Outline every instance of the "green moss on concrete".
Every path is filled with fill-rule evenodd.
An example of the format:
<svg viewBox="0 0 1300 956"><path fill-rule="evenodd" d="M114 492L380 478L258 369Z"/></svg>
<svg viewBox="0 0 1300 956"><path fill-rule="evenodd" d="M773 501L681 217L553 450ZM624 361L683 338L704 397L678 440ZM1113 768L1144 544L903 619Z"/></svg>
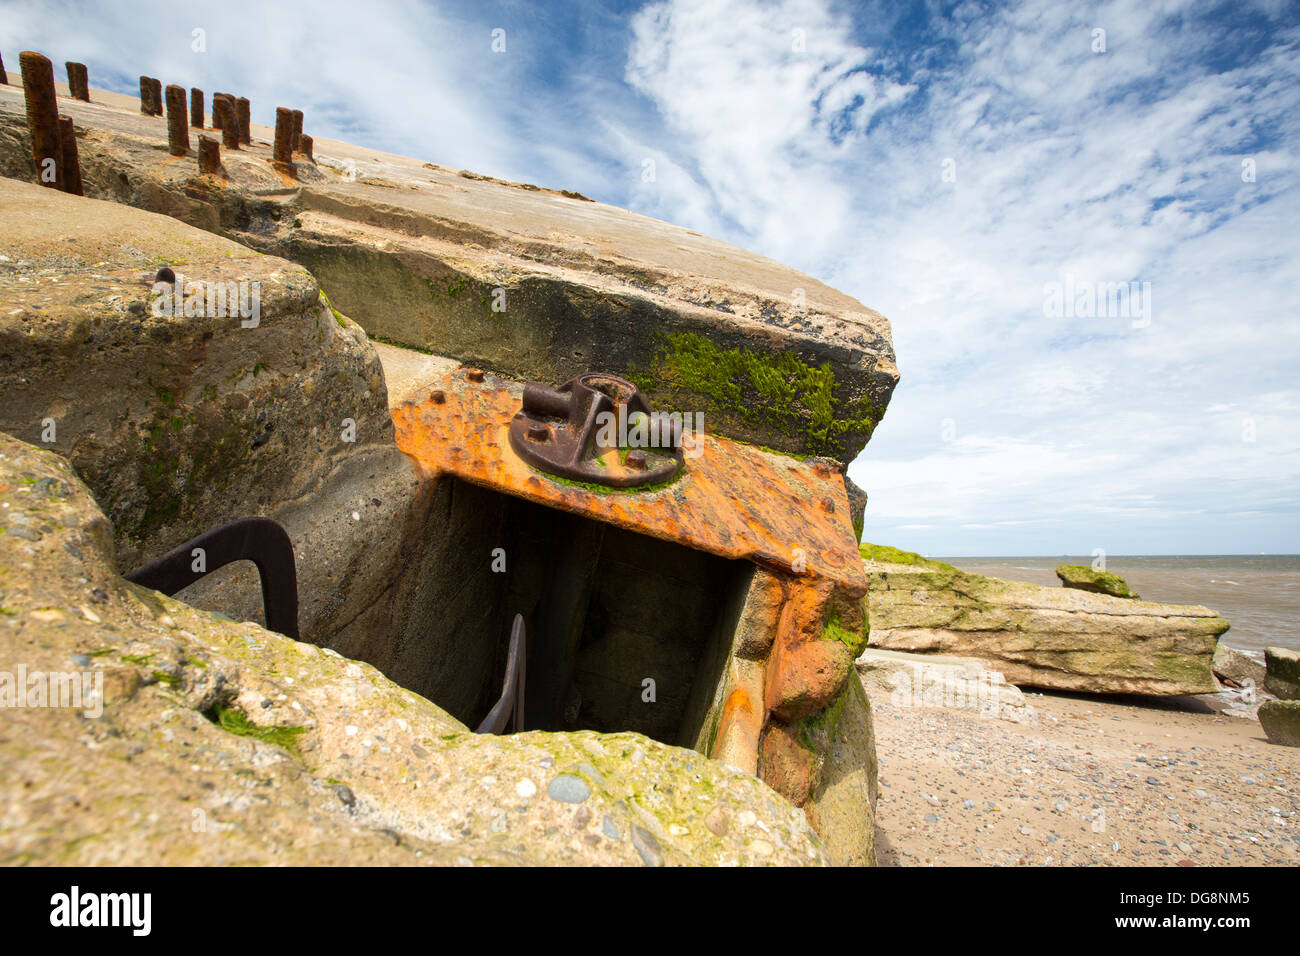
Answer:
<svg viewBox="0 0 1300 956"><path fill-rule="evenodd" d="M146 493L146 504L130 533L139 539L192 511L201 498L225 486L238 465L251 453L252 423L224 417L207 440L181 443L181 429L173 428L177 407L160 400L151 420L145 424L142 442L147 455L141 456L137 473L137 483ZM186 469L182 451L191 457Z"/></svg>
<svg viewBox="0 0 1300 956"><path fill-rule="evenodd" d="M819 711L798 720L795 725L796 736L804 746L814 753L826 753L835 736L836 730L848 704L853 682L849 680L841 692L831 704Z"/></svg>
<svg viewBox="0 0 1300 956"><path fill-rule="evenodd" d="M942 562L926 558L918 554L887 546L864 542L859 545L859 552L864 559L877 562L904 565L944 572L962 573L957 568Z"/></svg>
<svg viewBox="0 0 1300 956"><path fill-rule="evenodd" d="M864 627L860 630L852 630L843 626L838 618L832 618L826 622L821 636L823 640L838 640L851 650L855 659L866 648L869 637L869 626L864 612Z"/></svg>
<svg viewBox="0 0 1300 956"><path fill-rule="evenodd" d="M248 737L286 749L296 756L300 755L297 738L306 731L306 727L292 726L259 727L251 723L243 712L236 708L219 705L208 716L224 730L237 736Z"/></svg>
<svg viewBox="0 0 1300 956"><path fill-rule="evenodd" d="M833 454L839 450L846 433L865 433L868 438L882 415L865 395L853 403L836 402L836 375L828 362L815 366L790 353L770 354L742 348L726 348L696 332L675 332L661 338L647 367L628 369L627 378L648 393L665 391L703 396L709 404L706 413L742 421L747 427L773 429L797 441L809 455Z"/></svg>

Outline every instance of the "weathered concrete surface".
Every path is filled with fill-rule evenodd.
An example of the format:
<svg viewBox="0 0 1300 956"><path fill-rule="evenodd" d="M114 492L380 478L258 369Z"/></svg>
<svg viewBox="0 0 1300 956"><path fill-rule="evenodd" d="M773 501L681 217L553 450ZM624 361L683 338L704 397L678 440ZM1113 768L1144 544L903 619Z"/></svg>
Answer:
<svg viewBox="0 0 1300 956"><path fill-rule="evenodd" d="M1008 683L1000 672L988 669L983 662L975 659L888 650L868 647L855 661L856 669L869 696L878 694L878 699L897 707L936 707L970 711L984 717L1002 719L1023 724L1034 724L1038 715L1018 688Z"/></svg>
<svg viewBox="0 0 1300 956"><path fill-rule="evenodd" d="M1210 693L1218 690L1210 664L1219 635L1228 630L1228 622L1210 609L1198 606L1168 605L984 577L889 547L862 545L870 584L869 607L872 647L978 658L1003 674L1010 683L1084 692L1171 695Z"/></svg>
<svg viewBox="0 0 1300 956"><path fill-rule="evenodd" d="M1262 689L1265 684L1266 669L1264 665L1243 651L1221 642L1215 648L1212 660L1212 670L1217 677L1238 686L1252 685L1257 689Z"/></svg>
<svg viewBox="0 0 1300 956"><path fill-rule="evenodd" d="M211 527L238 517L263 513L284 523L297 547L303 637L320 641L373 603L405 556L399 542L420 501L416 470L394 445L381 364L361 328L324 305L315 280L303 269L159 215L0 178L0 344L0 428L67 457L113 521L118 558L128 572ZM152 283L161 267L208 290L230 282L258 290L257 325L228 306L225 313L156 315ZM245 564L188 589L186 598L249 620L261 615L256 573Z"/></svg>
<svg viewBox="0 0 1300 956"><path fill-rule="evenodd" d="M856 300L779 263L679 227L569 194L499 181L321 138L315 139L316 164L298 161L294 180L270 167L270 130L255 124L250 147L223 153L226 177L198 177L194 158L166 156L164 120L140 115L132 98L92 90L92 103L59 102L76 123L86 194L161 212L307 266L340 309L376 336L446 355L520 379L557 383L592 368L627 375L649 393L652 404L670 410L702 412L713 431L785 451L827 455L847 464L862 448L886 407L897 379L888 321ZM0 87L0 174L31 180L32 171L19 91Z"/></svg>
<svg viewBox="0 0 1300 956"><path fill-rule="evenodd" d="M115 571L110 524L63 458L0 434L0 701L6 708L0 739L0 863L91 865L424 864L822 864L829 859L805 817L753 776L635 734L529 734L500 738L472 735L438 708L364 665L246 624L237 624L124 582ZM34 706L48 674L87 675L87 694L74 698L67 682L60 706Z"/></svg>

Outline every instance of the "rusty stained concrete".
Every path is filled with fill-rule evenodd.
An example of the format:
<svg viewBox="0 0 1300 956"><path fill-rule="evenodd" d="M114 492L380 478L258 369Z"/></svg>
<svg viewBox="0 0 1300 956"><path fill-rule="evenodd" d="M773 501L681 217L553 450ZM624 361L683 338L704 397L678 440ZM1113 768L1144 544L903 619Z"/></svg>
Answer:
<svg viewBox="0 0 1300 956"><path fill-rule="evenodd" d="M518 385L488 372L480 384L469 381L462 366L413 394L392 409L398 446L430 472L453 475L477 485L729 559L745 560L784 574L824 578L865 594L868 582L856 548L842 476L835 466L817 461L804 461L710 435L702 436L700 455L688 459L680 477L657 490L600 492L549 477L526 464L510 448L507 427L520 405ZM615 450L606 456L611 472L619 470ZM441 404L430 397L441 392Z"/></svg>

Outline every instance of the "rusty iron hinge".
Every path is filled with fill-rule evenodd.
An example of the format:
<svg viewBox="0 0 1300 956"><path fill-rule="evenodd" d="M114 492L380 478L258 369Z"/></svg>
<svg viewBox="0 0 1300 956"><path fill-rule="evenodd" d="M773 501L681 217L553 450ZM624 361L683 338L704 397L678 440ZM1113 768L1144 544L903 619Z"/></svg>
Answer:
<svg viewBox="0 0 1300 956"><path fill-rule="evenodd" d="M661 483L674 477L683 467L681 416L652 412L644 396L632 383L608 373L587 373L571 379L558 388L530 382L524 388L522 406L509 426L511 448L531 467L562 478L616 488L628 488Z"/></svg>

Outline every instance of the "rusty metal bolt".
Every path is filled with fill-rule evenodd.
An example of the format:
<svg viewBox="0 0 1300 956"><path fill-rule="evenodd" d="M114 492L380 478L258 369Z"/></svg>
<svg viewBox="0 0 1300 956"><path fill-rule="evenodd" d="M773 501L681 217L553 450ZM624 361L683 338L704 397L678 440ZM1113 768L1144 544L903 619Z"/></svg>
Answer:
<svg viewBox="0 0 1300 956"><path fill-rule="evenodd" d="M293 116L291 111L282 107L276 109L276 122L273 149L273 161L282 172L288 175L293 175L292 154Z"/></svg>
<svg viewBox="0 0 1300 956"><path fill-rule="evenodd" d="M468 368L465 373L466 378L469 382L480 383L484 381L484 374L483 370L475 368Z"/></svg>
<svg viewBox="0 0 1300 956"><path fill-rule="evenodd" d="M63 190L70 194L80 196L84 195L79 163L79 154L73 122L69 117L59 116L62 174L64 179Z"/></svg>
<svg viewBox="0 0 1300 956"><path fill-rule="evenodd" d="M219 145L216 140L200 133L198 143L198 158L200 174L209 175L219 175L221 171L220 150Z"/></svg>
<svg viewBox="0 0 1300 956"><path fill-rule="evenodd" d="M186 95L184 89L177 85L168 85L165 92L168 129L169 151L172 156L183 156L189 153L189 130L187 120Z"/></svg>
<svg viewBox="0 0 1300 956"><path fill-rule="evenodd" d="M647 460L646 453L641 450L633 450L628 453L625 460L625 464L630 468L634 470L643 471L647 468Z"/></svg>
<svg viewBox="0 0 1300 956"><path fill-rule="evenodd" d="M292 148L295 152L300 150L304 115L302 110L293 110L293 131Z"/></svg>
<svg viewBox="0 0 1300 956"><path fill-rule="evenodd" d="M191 126L201 129L204 128L204 96L203 91L197 88L191 88L190 95L190 120Z"/></svg>
<svg viewBox="0 0 1300 956"><path fill-rule="evenodd" d="M300 153L314 163L314 154L313 156L314 142L312 136L303 134L300 139Z"/></svg>
<svg viewBox="0 0 1300 956"><path fill-rule="evenodd" d="M240 148L239 131L239 125L234 100L222 93L214 102L214 112L221 117L222 144L225 148L237 150Z"/></svg>
<svg viewBox="0 0 1300 956"><path fill-rule="evenodd" d="M36 52L26 51L19 54L25 96L27 121L38 182L46 186L63 189L62 150L52 65L49 59Z"/></svg>
<svg viewBox="0 0 1300 956"><path fill-rule="evenodd" d="M533 423L528 426L527 433L527 440L537 442L543 442L549 439L549 429L543 424L537 423Z"/></svg>
<svg viewBox="0 0 1300 956"><path fill-rule="evenodd" d="M833 514L835 510L834 502L830 498L824 497L820 500L820 506L822 511L828 514Z"/></svg>
<svg viewBox="0 0 1300 956"><path fill-rule="evenodd" d="M430 397L433 403L437 405L445 404L445 392L442 390L435 390L431 392Z"/></svg>
<svg viewBox="0 0 1300 956"><path fill-rule="evenodd" d="M251 144L251 112L250 101L245 97L240 97L235 100L239 138L239 143L246 145Z"/></svg>
<svg viewBox="0 0 1300 956"><path fill-rule="evenodd" d="M88 72L85 64L68 61L66 65L70 94L74 99L89 102Z"/></svg>

